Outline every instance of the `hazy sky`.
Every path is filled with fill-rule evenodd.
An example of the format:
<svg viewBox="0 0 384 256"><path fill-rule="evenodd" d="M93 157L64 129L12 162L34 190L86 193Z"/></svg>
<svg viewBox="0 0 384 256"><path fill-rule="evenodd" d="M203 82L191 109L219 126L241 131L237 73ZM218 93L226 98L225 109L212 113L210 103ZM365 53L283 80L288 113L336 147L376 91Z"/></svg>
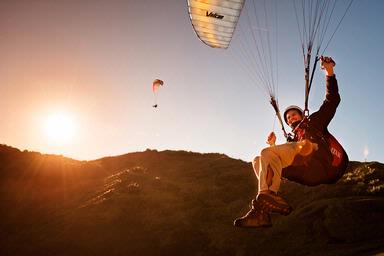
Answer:
<svg viewBox="0 0 384 256"><path fill-rule="evenodd" d="M144 150L148 148L162 150L166 149L224 153L232 157L250 161L265 145L266 136L273 128L278 135L278 143L284 141L268 100L238 66L234 50L212 49L200 42L194 33L189 19L186 0L148 0L65 0L59 1L43 0L1 0L0 5L0 125L0 143L24 149L63 155L83 160ZM384 0L356 0L326 52L337 61L336 70L342 101L329 128L345 147L351 160L363 161L366 155L367 160L384 162L382 151L383 141L384 85L382 81L384 33ZM291 104L303 105L304 78L299 39L291 2L282 0L281 19L284 23L279 42L279 101L282 109ZM49 136L46 123L49 117L58 113L65 113L73 122L73 135L64 140L58 141ZM310 109L315 112L324 98L324 74L318 70L310 100ZM161 78L165 83L158 93L158 109L152 108L154 101L151 85L154 78Z"/></svg>

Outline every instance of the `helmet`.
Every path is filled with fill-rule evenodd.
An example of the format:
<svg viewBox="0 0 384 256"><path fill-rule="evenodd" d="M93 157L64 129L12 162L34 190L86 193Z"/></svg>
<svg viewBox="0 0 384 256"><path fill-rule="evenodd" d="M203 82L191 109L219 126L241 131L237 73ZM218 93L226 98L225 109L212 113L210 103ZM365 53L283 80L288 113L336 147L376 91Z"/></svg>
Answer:
<svg viewBox="0 0 384 256"><path fill-rule="evenodd" d="M290 105L292 106L287 107L284 112L284 116L283 114L285 122L288 124L286 116L287 112L291 110L296 110L301 113L302 116L304 113L304 112L300 107L295 105Z"/></svg>

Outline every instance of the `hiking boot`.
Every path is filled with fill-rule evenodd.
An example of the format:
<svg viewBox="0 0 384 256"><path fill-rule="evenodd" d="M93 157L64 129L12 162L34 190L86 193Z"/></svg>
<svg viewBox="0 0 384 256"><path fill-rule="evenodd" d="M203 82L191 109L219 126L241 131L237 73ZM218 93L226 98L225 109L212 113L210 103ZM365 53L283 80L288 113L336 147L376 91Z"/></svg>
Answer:
<svg viewBox="0 0 384 256"><path fill-rule="evenodd" d="M267 212L270 213L278 213L285 216L289 215L292 211L293 210L291 206L281 197L275 193L271 191L267 192L269 193L264 193L258 194L257 199L257 201L262 209Z"/></svg>
<svg viewBox="0 0 384 256"><path fill-rule="evenodd" d="M260 208L258 203L256 200L252 200L252 203L250 211L244 216L239 218L234 221L234 226L239 227L257 228L258 227L268 227L272 226L270 217L269 213L264 210Z"/></svg>

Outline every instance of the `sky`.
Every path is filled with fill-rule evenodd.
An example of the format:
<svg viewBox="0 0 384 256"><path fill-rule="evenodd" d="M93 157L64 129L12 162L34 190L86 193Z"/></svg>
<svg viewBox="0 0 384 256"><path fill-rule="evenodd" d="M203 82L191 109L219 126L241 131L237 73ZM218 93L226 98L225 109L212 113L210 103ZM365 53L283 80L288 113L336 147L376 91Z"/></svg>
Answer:
<svg viewBox="0 0 384 256"><path fill-rule="evenodd" d="M266 136L273 130L278 136L278 143L284 142L275 114L266 97L239 66L236 49L212 49L198 40L191 26L186 1L180 0L149 1L115 0L71 0L61 1L39 0L1 0L0 5L0 142L24 150L63 155L80 160L89 160L148 149L223 153L233 158L251 161L266 145ZM335 71L339 84L342 101L328 129L344 146L352 161L384 161L382 150L384 136L381 129L384 125L382 115L384 111L382 71L384 36L384 2L380 0L355 1L325 53L336 60ZM303 64L297 27L290 1L281 1L279 17L284 23L280 32L278 49L279 91L279 104L282 109L293 104L302 106L304 101L304 89ZM316 111L324 99L324 73L318 68L310 98L310 111ZM164 80L164 86L159 89L157 97L158 108L153 108L152 81L157 78ZM69 123L55 124L54 119L71 119ZM235 47L237 41L235 36L232 43Z"/></svg>

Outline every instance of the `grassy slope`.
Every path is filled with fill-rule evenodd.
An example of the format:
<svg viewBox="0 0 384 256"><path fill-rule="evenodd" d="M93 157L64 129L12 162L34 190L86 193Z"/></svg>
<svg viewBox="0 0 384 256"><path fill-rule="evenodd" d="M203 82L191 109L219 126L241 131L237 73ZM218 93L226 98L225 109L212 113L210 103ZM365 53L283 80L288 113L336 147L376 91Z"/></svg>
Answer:
<svg viewBox="0 0 384 256"><path fill-rule="evenodd" d="M351 162L347 174L335 185L324 185L310 188L289 182L282 183L282 192L296 210L288 217L273 216L274 227L267 229L237 229L232 226L233 219L247 211L249 202L255 194L255 180L250 164L219 154L202 154L180 151L147 151L105 158L89 162L82 162L57 156L48 156L30 152L22 152L2 146L0 150L1 204L1 255L30 255L34 254L77 255L199 255L273 255L371 255L376 252L384 251L384 184L384 166L379 163L367 163Z"/></svg>

